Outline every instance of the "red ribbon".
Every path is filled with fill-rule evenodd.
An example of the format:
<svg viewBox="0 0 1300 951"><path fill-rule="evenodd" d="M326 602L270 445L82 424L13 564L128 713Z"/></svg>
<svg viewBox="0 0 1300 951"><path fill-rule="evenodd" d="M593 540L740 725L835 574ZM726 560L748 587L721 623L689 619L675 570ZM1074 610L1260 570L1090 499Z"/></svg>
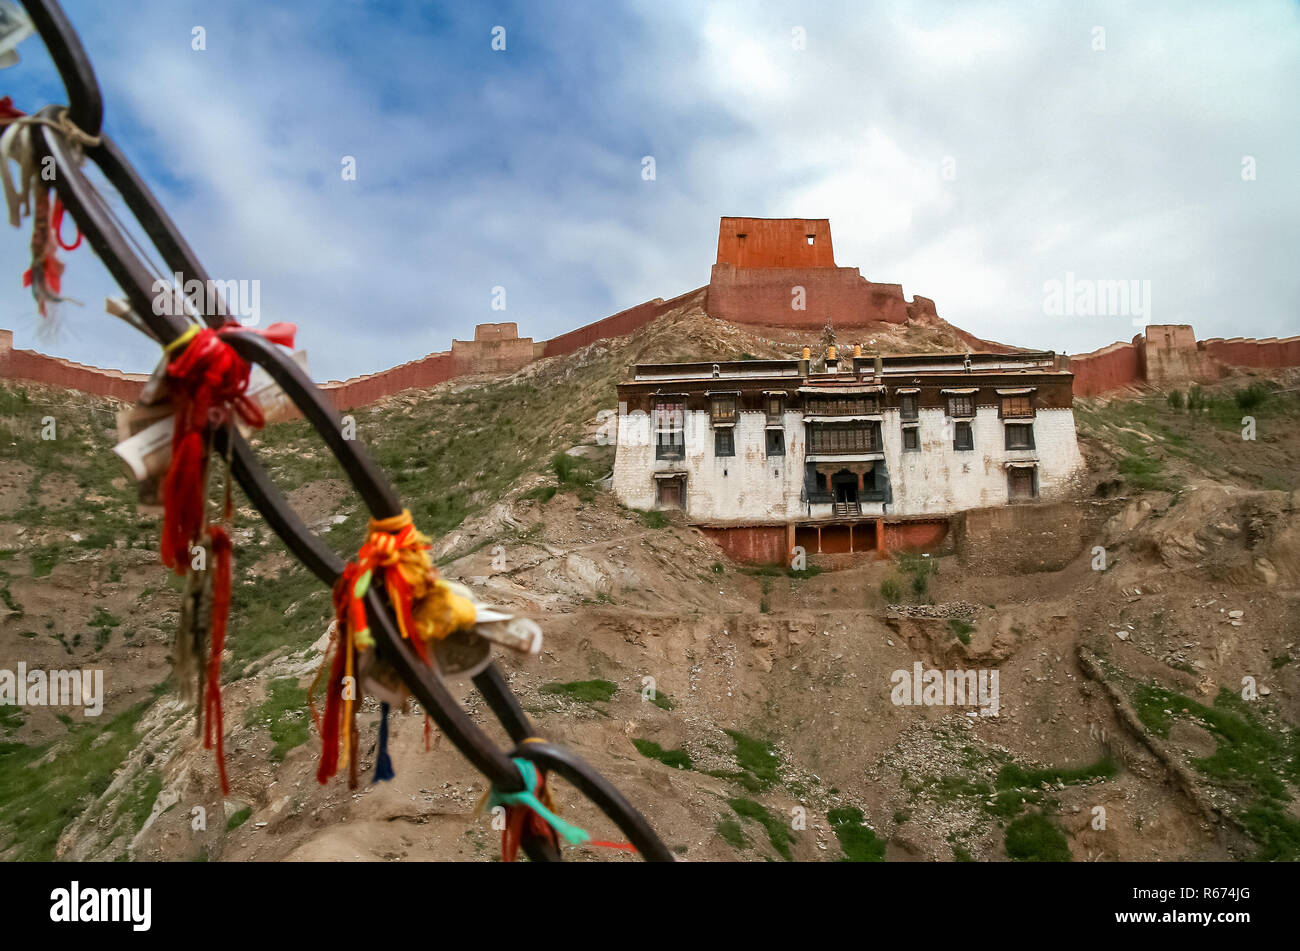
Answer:
<svg viewBox="0 0 1300 951"><path fill-rule="evenodd" d="M246 329L232 324L217 330L206 328L198 332L167 365L168 392L175 408L172 457L163 485L164 517L161 544L161 561L180 575L188 569L190 548L199 540L204 524L209 430L229 422L233 412L256 429L265 423L260 407L246 396L251 367L221 338ZM204 702L205 748L215 746L223 794L230 793L224 762L223 725L220 689L221 656L224 649L231 589L232 545L222 525L209 525L206 532L214 556L213 612ZM292 347L296 326L278 322L260 333L273 342ZM228 502L225 517L230 515Z"/></svg>

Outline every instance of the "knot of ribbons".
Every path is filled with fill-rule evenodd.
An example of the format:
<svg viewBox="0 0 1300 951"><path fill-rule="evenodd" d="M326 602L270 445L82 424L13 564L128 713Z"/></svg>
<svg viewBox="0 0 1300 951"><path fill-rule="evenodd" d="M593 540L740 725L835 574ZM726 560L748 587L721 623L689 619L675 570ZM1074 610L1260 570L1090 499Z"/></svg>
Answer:
<svg viewBox="0 0 1300 951"><path fill-rule="evenodd" d="M545 772L525 758L517 757L511 759L519 771L525 785L523 791L503 792L493 785L479 804L479 812L485 805L489 810L499 805L505 809L505 823L502 833L502 860L508 862L515 861L526 828L532 837L554 840L557 835L570 845L589 845L622 850L636 851L630 843L618 843L596 840L585 830L567 822L558 816L551 791L547 785ZM526 742L540 742L534 738L529 738Z"/></svg>
<svg viewBox="0 0 1300 951"><path fill-rule="evenodd" d="M163 486L164 517L161 544L161 561L180 575L191 569L191 548L204 540L211 546L214 562L211 629L202 701L205 749L215 747L223 794L230 792L224 759L220 680L220 668L230 603L232 544L224 526L207 524L207 480L211 429L232 424L235 415L256 429L265 424L261 408L246 395L251 367L222 338L245 329L233 324L218 330L193 326L165 348L170 358L166 368L167 391L174 410L172 453ZM260 333L273 342L292 347L296 328L293 324L275 324ZM222 518L228 519L231 512L230 486L227 480Z"/></svg>
<svg viewBox="0 0 1300 951"><path fill-rule="evenodd" d="M11 225L18 227L23 216L32 214L33 228L30 245L31 265L23 274L22 285L31 289L41 317L50 316L49 305L71 299L61 297L61 281L65 266L57 257L57 250L73 251L81 244L82 236L79 231L71 244L65 243L60 233L65 210L57 194L51 204L49 185L38 171L35 151L30 134L30 125L38 123L57 128L74 141L81 142L74 134L81 132L68 120L66 111L55 121L28 115L14 106L10 97L0 98L0 126L4 131L0 138L0 181L3 185ZM18 185L12 180L10 160L18 163L20 172ZM85 142L98 145L98 140L83 136Z"/></svg>
<svg viewBox="0 0 1300 951"><path fill-rule="evenodd" d="M474 626L477 610L473 602L446 581L439 579L429 555L430 541L414 525L408 509L399 516L370 521L367 536L355 560L348 564L334 586L337 648L331 662L324 715L316 721L322 740L322 754L317 773L318 782L325 783L342 767L350 767L350 784L356 785L355 717L359 696L357 681L359 652L374 648L364 601L378 571L402 635L426 665L433 666L427 640L445 638L449 633ZM387 749L386 704L378 763L383 764L378 778L392 778Z"/></svg>

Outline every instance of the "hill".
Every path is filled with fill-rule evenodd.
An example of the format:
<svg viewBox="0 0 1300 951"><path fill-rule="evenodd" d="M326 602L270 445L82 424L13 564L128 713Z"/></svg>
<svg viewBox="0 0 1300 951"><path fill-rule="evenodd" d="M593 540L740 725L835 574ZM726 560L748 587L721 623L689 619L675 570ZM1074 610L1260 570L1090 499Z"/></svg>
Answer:
<svg viewBox="0 0 1300 951"><path fill-rule="evenodd" d="M1193 394L1194 412L1155 390L1122 399L1075 402L1090 478L1087 495L1042 515L1072 525L1079 544L1052 570L1030 572L1012 556L1018 539L995 534L936 557L863 562L826 558L797 573L730 563L699 533L674 517L625 509L600 487L612 460L597 414L614 406L614 385L630 362L795 355L807 335L723 323L690 301L631 335L533 363L509 376L465 378L395 396L355 413L357 430L435 545L441 572L542 621L548 642L540 659L502 664L542 733L579 749L642 810L686 860L1091 858L1103 860L1297 858L1297 632L1300 628L1300 402L1295 371L1235 376ZM94 720L45 708L0 709L0 855L13 859L485 859L496 855L495 833L471 812L486 785L447 742L424 751L423 717L410 709L392 724L397 779L357 790L314 782L317 740L304 704L330 613L328 594L292 559L242 498L237 512L235 589L225 689L231 797L221 799L211 758L193 736L193 713L175 699L167 650L178 619L177 582L157 563L157 518L141 511L111 452L113 402L32 386L0 386L0 667L102 667L105 713ZM297 509L343 555L355 551L366 514L329 457L300 422L270 426L253 444ZM891 703L892 674L927 667L998 670L1000 715ZM957 349L959 333L940 322L881 328L875 344L886 351ZM560 788L570 820L611 835L603 816ZM373 763L378 707L368 700L362 718L363 774ZM493 721L467 683L454 691L494 736ZM1242 441L1239 418L1257 418L1258 440ZM1242 677L1253 677L1256 699L1242 700ZM574 857L619 860L604 850ZM58 438L40 438L50 416Z"/></svg>

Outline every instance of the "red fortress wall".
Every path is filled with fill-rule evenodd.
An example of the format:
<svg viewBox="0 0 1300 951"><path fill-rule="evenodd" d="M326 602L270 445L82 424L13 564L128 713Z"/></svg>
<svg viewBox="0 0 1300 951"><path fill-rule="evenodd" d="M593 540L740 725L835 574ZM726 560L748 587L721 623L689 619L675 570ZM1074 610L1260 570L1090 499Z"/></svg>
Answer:
<svg viewBox="0 0 1300 951"><path fill-rule="evenodd" d="M1276 338L1213 338L1197 342L1191 325L1149 325L1129 343L1117 342L1093 352L1068 357L1068 367L1074 374L1074 395L1093 396L1131 385L1146 384L1161 385L1213 381L1221 376L1225 367L1279 368L1300 366L1300 337Z"/></svg>
<svg viewBox="0 0 1300 951"><path fill-rule="evenodd" d="M127 401L136 401L148 377L144 374L125 373L117 370L91 367L27 350L14 350L12 330L0 330L0 379L15 379L35 382Z"/></svg>
<svg viewBox="0 0 1300 951"><path fill-rule="evenodd" d="M901 285L872 283L861 276L858 268L835 266L829 221L825 219L771 219L723 217L720 221L717 259L712 271L705 308L710 315L733 322L771 326L821 328L830 320L837 326L860 326L873 322L906 323L910 305L905 301ZM796 298L797 288L802 288L801 301Z"/></svg>
<svg viewBox="0 0 1300 951"><path fill-rule="evenodd" d="M828 219L775 219L726 217L720 220L717 254L709 285L668 300L656 298L543 342L519 337L515 322L477 325L473 341L453 340L451 349L373 374L321 384L339 409L363 406L406 389L431 387L462 375L512 372L539 358L570 354L597 341L626 335L699 296L709 315L736 323L820 331L830 319L838 328L880 323L926 322L937 317L934 301L918 295L906 302L901 285L873 283L863 278L857 268L836 266ZM1090 353L1060 359L1074 374L1074 394L1089 397L1140 383L1170 384L1218 378L1225 366L1272 368L1300 366L1300 337L1196 341L1191 325L1152 325L1128 343L1118 342ZM136 400L146 376L90 367L12 347L12 332L0 330L0 377L29 380L126 400ZM1004 349L953 328L974 351ZM802 288L803 309L792 309L795 288Z"/></svg>

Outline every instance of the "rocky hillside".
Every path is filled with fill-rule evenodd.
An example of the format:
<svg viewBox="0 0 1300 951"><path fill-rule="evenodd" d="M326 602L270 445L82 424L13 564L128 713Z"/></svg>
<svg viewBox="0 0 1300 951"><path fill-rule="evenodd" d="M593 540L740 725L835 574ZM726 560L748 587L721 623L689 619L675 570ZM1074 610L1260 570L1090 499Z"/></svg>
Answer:
<svg viewBox="0 0 1300 951"><path fill-rule="evenodd" d="M503 667L542 733L579 750L625 792L685 860L1295 859L1300 853L1297 643L1300 626L1300 380L1241 377L1197 391L1078 402L1077 415L1092 477L1078 504L1079 549L1056 570L1024 575L972 550L880 562L816 561L801 573L731 564L696 531L665 515L624 510L601 486L613 452L597 438L600 411L614 406L614 385L632 361L789 356L810 340L709 320L695 301L629 337L535 364L509 377L459 380L356 412L357 428L436 547L441 572L544 624L543 656ZM114 405L61 392L5 385L0 397L0 668L102 668L106 700L100 717L52 707L0 707L0 856L10 859L483 859L497 856L495 833L473 810L486 785L445 740L425 751L423 717L411 709L393 719L394 782L369 784L379 709L368 701L362 716L363 788L314 782L317 738L304 702L321 657L330 599L244 503L237 511L235 592L224 687L231 797L221 798L213 765L170 681L169 642L177 624L178 584L157 562L157 515L141 511L112 454ZM358 545L367 515L334 464L301 422L269 427L254 445L299 512L343 555ZM891 702L892 672L924 666L1000 671L1000 716ZM950 327L881 330L877 347L910 351L959 347ZM610 824L561 784L559 797L569 819L611 838ZM491 734L505 739L468 683L454 690ZM1241 439L1241 416L1256 418L1257 439ZM573 858L626 860L599 849Z"/></svg>

